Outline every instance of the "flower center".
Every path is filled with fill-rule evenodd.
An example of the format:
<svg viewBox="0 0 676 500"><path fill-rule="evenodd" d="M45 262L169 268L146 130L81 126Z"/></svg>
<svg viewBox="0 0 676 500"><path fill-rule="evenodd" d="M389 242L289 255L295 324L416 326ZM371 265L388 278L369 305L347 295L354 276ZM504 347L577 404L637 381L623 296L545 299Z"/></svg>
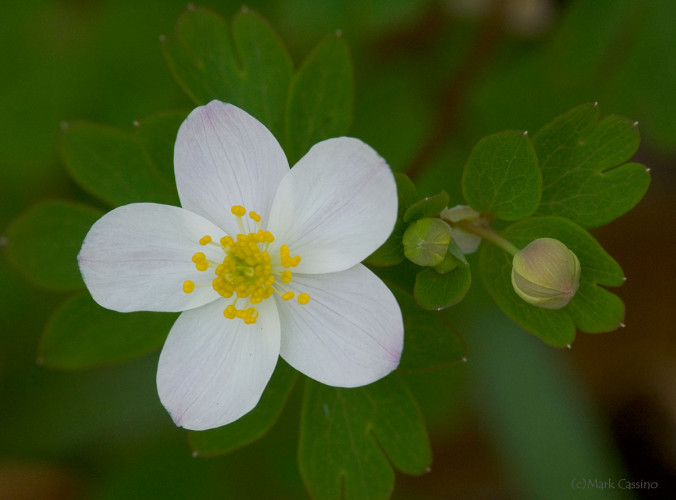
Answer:
<svg viewBox="0 0 676 500"><path fill-rule="evenodd" d="M270 297L276 292L286 301L292 300L296 294L285 286L292 281L293 275L290 269L297 266L301 259L300 256L291 256L288 245L281 245L278 256L271 257L268 251L270 245L275 239L271 232L263 230L260 226L261 217L255 212L249 212L249 217L256 222L259 228L257 232L245 233L242 217L247 214L243 206L232 206L231 213L236 216L241 233L234 239L230 236L225 236L218 242L213 242L209 234L199 240L200 246L217 245L223 251L224 257L221 263L208 260L203 252L196 252L192 258L197 270L204 272L210 268L214 270L215 276L211 283L213 289L225 298L235 297L234 301L224 309L224 316L229 319L241 318L246 324L255 324L258 314L255 305ZM183 283L183 292L190 293L198 286L192 281L188 280ZM301 305L307 304L310 299L309 295L302 293L296 298Z"/></svg>

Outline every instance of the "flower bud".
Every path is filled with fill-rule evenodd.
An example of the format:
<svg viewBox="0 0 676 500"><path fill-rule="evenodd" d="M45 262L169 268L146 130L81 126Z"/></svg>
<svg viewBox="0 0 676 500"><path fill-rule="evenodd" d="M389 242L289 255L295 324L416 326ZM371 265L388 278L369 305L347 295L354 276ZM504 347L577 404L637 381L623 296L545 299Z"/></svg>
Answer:
<svg viewBox="0 0 676 500"><path fill-rule="evenodd" d="M549 238L541 238L535 240L522 249L514 256L511 279L514 290L522 299L532 305L548 309L559 309L568 304L575 294L578 288L581 269L579 261L574 253L558 240Z"/></svg>
<svg viewBox="0 0 676 500"><path fill-rule="evenodd" d="M435 266L441 263L446 255L451 240L450 229L447 223L439 219L423 218L412 223L406 230L403 237L404 255L411 261L421 266Z"/></svg>

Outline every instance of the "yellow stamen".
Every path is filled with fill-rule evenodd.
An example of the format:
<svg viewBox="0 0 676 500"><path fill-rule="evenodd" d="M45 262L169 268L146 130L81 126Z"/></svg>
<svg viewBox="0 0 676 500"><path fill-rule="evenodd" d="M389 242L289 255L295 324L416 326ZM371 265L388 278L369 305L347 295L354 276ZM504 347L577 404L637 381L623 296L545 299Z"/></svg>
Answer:
<svg viewBox="0 0 676 500"><path fill-rule="evenodd" d="M231 211L232 214L238 217L242 217L246 214L246 210L243 206L235 205L236 206L232 206Z"/></svg>
<svg viewBox="0 0 676 500"><path fill-rule="evenodd" d="M223 236L219 241L224 257L221 263L208 260L204 252L196 252L192 257L192 261L200 272L210 268L214 270L214 276L212 280L212 288L222 297L235 300L222 311L225 318L232 319L239 318L246 324L256 324L259 313L255 306L273 295L277 291L285 302L297 297L299 304L306 305L311 298L306 292L296 296L295 292L287 291L278 283L289 284L293 279L293 274L289 269L297 266L301 260L301 256L292 256L288 245L282 245L279 250L279 260L271 258L268 249L275 238L271 232L262 229L260 215L254 211L248 212L249 217L256 222L258 228L256 232L245 232L242 217L248 213L243 206L236 205L231 207L231 213L237 217L237 223L241 232L234 236ZM183 284L184 293L191 293L196 287L193 281L187 279ZM199 239L199 244L203 246L214 243L213 238L208 234Z"/></svg>

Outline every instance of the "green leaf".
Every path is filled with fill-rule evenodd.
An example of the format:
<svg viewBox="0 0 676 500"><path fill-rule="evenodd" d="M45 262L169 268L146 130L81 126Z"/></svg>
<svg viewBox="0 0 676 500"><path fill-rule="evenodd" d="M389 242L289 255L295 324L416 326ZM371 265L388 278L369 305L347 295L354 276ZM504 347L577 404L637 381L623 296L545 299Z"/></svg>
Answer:
<svg viewBox="0 0 676 500"><path fill-rule="evenodd" d="M174 168L174 147L179 127L188 115L188 111L167 111L146 117L135 123L135 131L136 137L142 148L162 178L166 179L171 185L175 185Z"/></svg>
<svg viewBox="0 0 676 500"><path fill-rule="evenodd" d="M423 418L411 393L398 376L392 375L369 386L350 389L329 387L307 379L302 411L299 451L299 462L301 474L312 498L335 499L389 498L394 485L394 473L392 465L404 473L418 475L423 473L430 464L431 454Z"/></svg>
<svg viewBox="0 0 676 500"><path fill-rule="evenodd" d="M123 130L105 126L86 123L76 123L68 126L64 131L62 137L62 156L67 169L73 178L82 188L110 205L117 206L137 202L152 202L178 205L178 197L173 177L168 176L166 165L159 168L154 162L162 153L146 151L136 135Z"/></svg>
<svg viewBox="0 0 676 500"><path fill-rule="evenodd" d="M287 139L289 160L292 165L309 150L311 146L320 141L330 138L345 135L352 120L353 100L353 68L349 48L344 40L338 35L327 36L308 58L293 79L287 110Z"/></svg>
<svg viewBox="0 0 676 500"><path fill-rule="evenodd" d="M584 332L596 333L614 330L623 323L624 306L620 298L599 286L620 286L624 280L624 275L618 264L609 256L592 236L579 226L564 218L549 216L523 220L508 227L503 233L504 237L520 248L537 238L546 237L558 239L577 255L581 266L580 286L575 296L567 306L558 310L548 310L529 305L517 296L511 285L511 256L504 251L492 245L483 245L479 265L483 280L498 306L514 321L549 344L559 347L569 345L575 338L575 327Z"/></svg>
<svg viewBox="0 0 676 500"><path fill-rule="evenodd" d="M405 259L402 241L403 235L406 229L407 225L403 220L403 215L406 210L413 202L416 196L416 187L407 175L400 173L394 173L397 186L398 198L398 212L397 221L390 237L372 254L365 260L368 264L376 266L392 266L400 263Z"/></svg>
<svg viewBox="0 0 676 500"><path fill-rule="evenodd" d="M65 201L52 200L43 202L33 207L13 221L7 231L7 256L10 263L29 280L35 284L48 289L58 291L69 291L85 287L77 263L77 256L85 236L91 227L102 215L101 211L82 205Z"/></svg>
<svg viewBox="0 0 676 500"><path fill-rule="evenodd" d="M431 268L424 269L417 274L414 289L414 295L419 304L424 308L430 310L440 310L448 307L462 300L471 285L471 272L469 266L459 266L449 272L442 274Z"/></svg>
<svg viewBox="0 0 676 500"><path fill-rule="evenodd" d="M190 97L198 104L205 104L214 99L229 102L244 109L266 125L281 142L283 136L284 112L293 71L292 61L284 45L265 19L256 13L245 8L237 14L232 23L232 42L227 24L219 15L203 8L190 8L179 19L174 36L164 39L164 51L169 65L176 79Z"/></svg>
<svg viewBox="0 0 676 500"><path fill-rule="evenodd" d="M488 136L479 141L472 151L464 169L462 181L463 194L469 205L479 212L491 214L500 219L511 221L527 217L536 211L541 195L541 176L535 151L531 142L525 133L517 131L506 131Z"/></svg>
<svg viewBox="0 0 676 500"><path fill-rule="evenodd" d="M120 313L103 308L94 302L89 293L85 292L76 295L64 303L54 314L47 325L42 337L38 354L40 362L52 368L69 369L80 369L124 361L152 352L161 346L178 314L149 312Z"/></svg>
<svg viewBox="0 0 676 500"><path fill-rule="evenodd" d="M434 369L462 360L466 352L465 344L454 329L450 326L438 312L421 309L411 294L394 285L391 289L401 308L404 322L405 346L399 368L408 371L420 371Z"/></svg>
<svg viewBox="0 0 676 500"><path fill-rule="evenodd" d="M410 222L427 217L436 217L443 209L447 207L450 199L448 193L443 190L435 196L427 197L412 204L404 213L404 222Z"/></svg>
<svg viewBox="0 0 676 500"><path fill-rule="evenodd" d="M189 433L190 444L196 455L208 457L224 454L250 443L262 437L276 423L296 381L298 373L280 358L276 368L258 404L252 411L233 423L214 429L203 431L193 431Z"/></svg>
<svg viewBox="0 0 676 500"><path fill-rule="evenodd" d="M631 158L638 148L640 139L637 127L628 119L617 116L608 116L601 120L598 106L594 104L585 104L572 109L543 127L535 136L533 140L540 163L543 179L542 199L537 215L556 215L568 218L587 228L596 227L607 223L627 212L637 204L646 192L650 181L649 173L644 166L636 163L623 163Z"/></svg>

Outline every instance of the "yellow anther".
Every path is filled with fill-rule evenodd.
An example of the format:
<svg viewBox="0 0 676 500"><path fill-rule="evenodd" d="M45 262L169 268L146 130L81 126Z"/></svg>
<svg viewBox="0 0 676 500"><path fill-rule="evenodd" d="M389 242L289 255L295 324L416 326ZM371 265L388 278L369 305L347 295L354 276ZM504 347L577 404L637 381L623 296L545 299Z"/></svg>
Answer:
<svg viewBox="0 0 676 500"><path fill-rule="evenodd" d="M295 295L293 291L289 291L282 294L282 299L286 301L293 299L293 298Z"/></svg>
<svg viewBox="0 0 676 500"><path fill-rule="evenodd" d="M199 242L202 246L206 245L212 241L212 239L210 235L206 235L200 239Z"/></svg>
<svg viewBox="0 0 676 500"><path fill-rule="evenodd" d="M192 260L195 263L197 270L202 271L206 271L209 267L209 263L207 262L205 254L201 252L198 252L193 255Z"/></svg>
<svg viewBox="0 0 676 500"><path fill-rule="evenodd" d="M260 222L261 220L261 219L260 215L253 211L250 211L249 214L250 218L257 222Z"/></svg>
<svg viewBox="0 0 676 500"><path fill-rule="evenodd" d="M281 281L284 283L290 283L292 279L293 276L291 271L286 270L282 272L281 277Z"/></svg>
<svg viewBox="0 0 676 500"><path fill-rule="evenodd" d="M183 291L186 293L190 293L194 290L195 286L194 282L190 280L186 280L183 284Z"/></svg>
<svg viewBox="0 0 676 500"><path fill-rule="evenodd" d="M238 217L242 217L246 214L246 210L243 206L235 205L236 206L232 206L231 211L232 214Z"/></svg>
<svg viewBox="0 0 676 500"><path fill-rule="evenodd" d="M298 297L298 301L301 305L305 305L309 302L310 298L310 296L309 295L305 293L301 293Z"/></svg>
<svg viewBox="0 0 676 500"><path fill-rule="evenodd" d="M232 305L228 305L224 311L224 316L228 319L234 319L237 315L237 309Z"/></svg>
<svg viewBox="0 0 676 500"><path fill-rule="evenodd" d="M230 236L225 236L220 239L220 244L224 247L231 247L233 244L234 246L234 241L232 237Z"/></svg>

